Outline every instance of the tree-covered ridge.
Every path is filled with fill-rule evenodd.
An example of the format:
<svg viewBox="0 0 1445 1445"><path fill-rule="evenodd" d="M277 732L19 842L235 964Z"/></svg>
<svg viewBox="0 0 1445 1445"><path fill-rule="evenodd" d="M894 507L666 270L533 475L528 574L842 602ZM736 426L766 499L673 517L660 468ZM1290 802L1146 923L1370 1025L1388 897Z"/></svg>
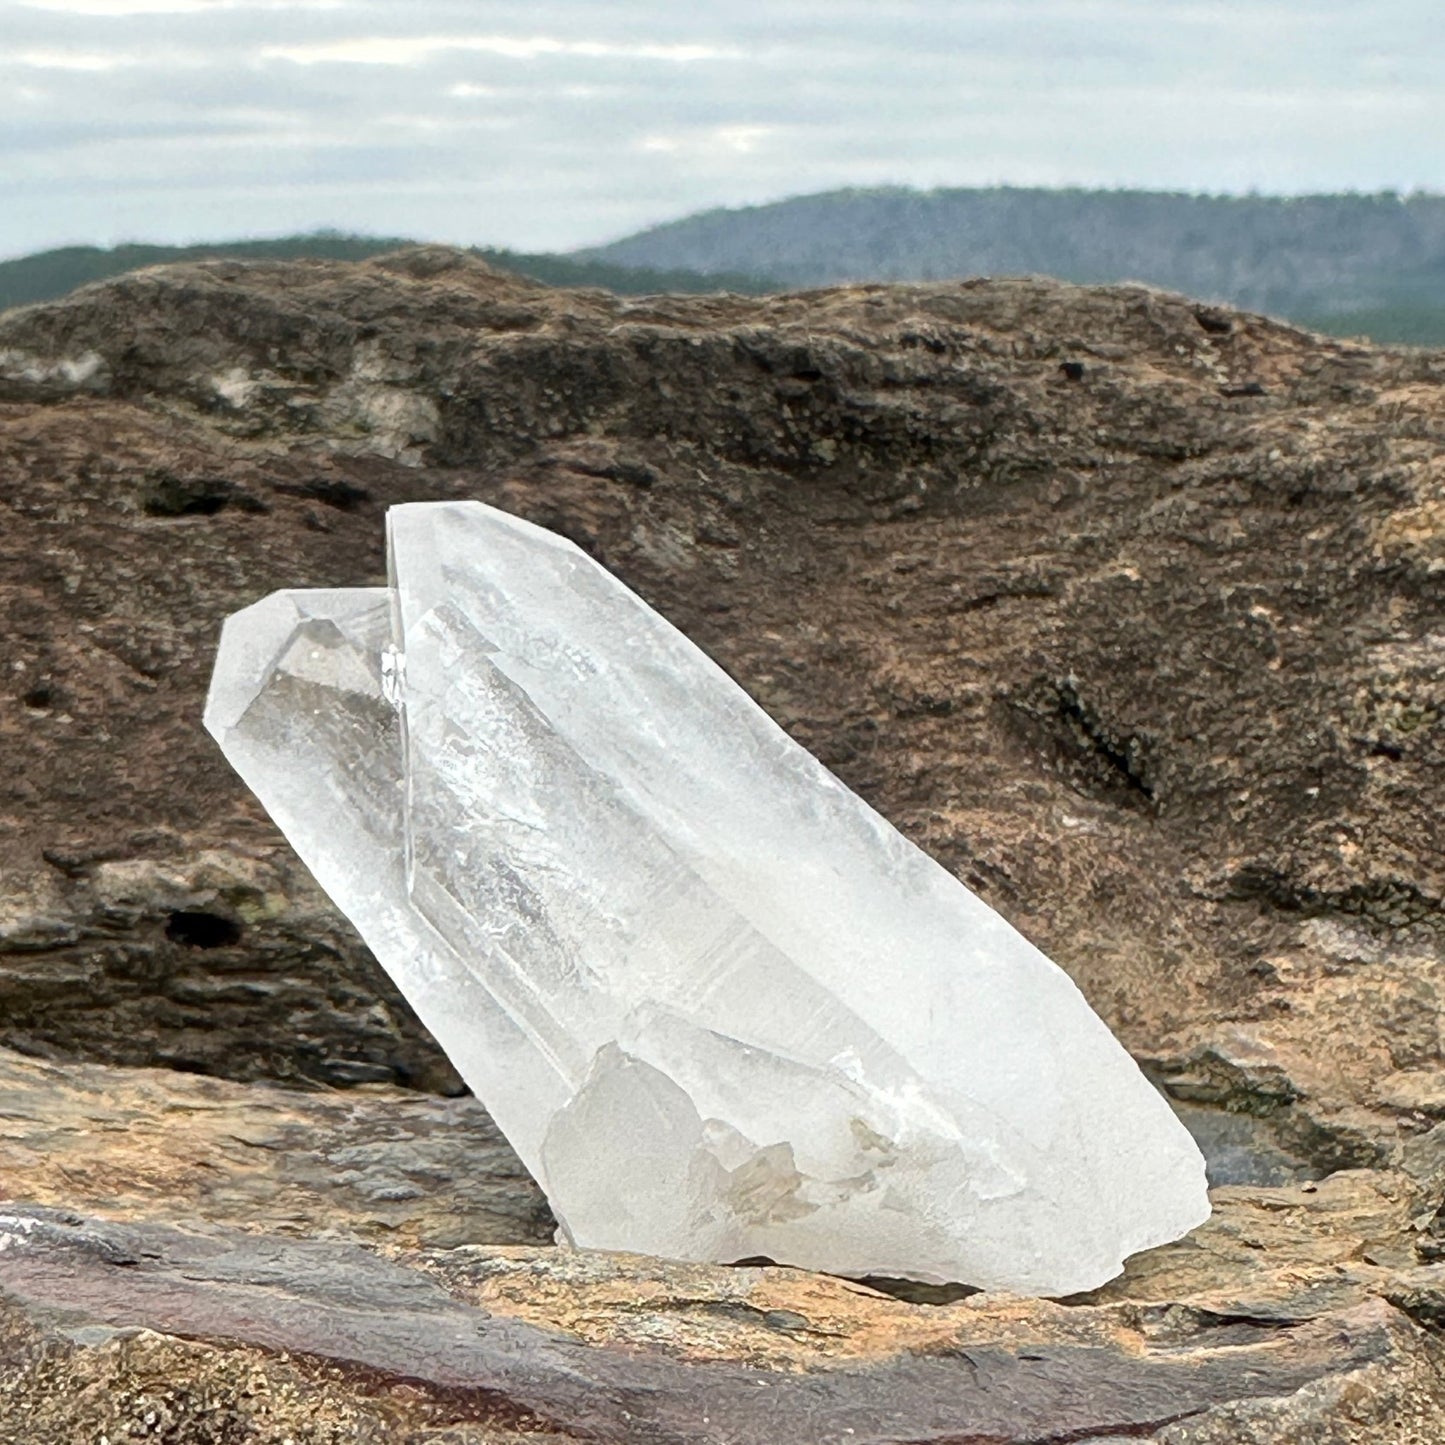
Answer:
<svg viewBox="0 0 1445 1445"><path fill-rule="evenodd" d="M1445 346L1445 196L1383 194L1287 198L1207 196L1129 191L1037 190L1004 187L973 190L848 190L794 198L773 205L706 212L604 246L566 255L474 247L474 254L499 268L559 287L600 287L624 294L731 290L748 294L851 280L941 280L980 275L1044 274L1089 284L1134 280L1279 316L1324 333L1419 345ZM134 244L105 249L80 245L0 263L0 309L57 298L86 283L161 263L213 258L362 260L411 243L407 239L323 232L274 239L181 246Z"/></svg>
<svg viewBox="0 0 1445 1445"><path fill-rule="evenodd" d="M158 264L209 259L289 260L296 259L363 260L413 243L403 238L369 237L324 232L279 238L181 246L129 244L108 249L75 245L0 263L0 309L60 298L82 285ZM746 275L702 275L684 270L629 267L608 262L477 247L474 253L492 265L554 286L600 287L624 294L692 293L725 290L756 294L770 289L767 283Z"/></svg>
<svg viewBox="0 0 1445 1445"><path fill-rule="evenodd" d="M938 280L980 275L1042 274L1085 283L1143 281L1194 296L1290 318L1326 331L1419 343L1445 344L1445 195L1217 196L1118 190L996 188L919 191L895 188L827 192L755 207L709 211L578 254L615 264L678 267L701 272L729 270L769 276L789 285L818 285L853 280Z"/></svg>

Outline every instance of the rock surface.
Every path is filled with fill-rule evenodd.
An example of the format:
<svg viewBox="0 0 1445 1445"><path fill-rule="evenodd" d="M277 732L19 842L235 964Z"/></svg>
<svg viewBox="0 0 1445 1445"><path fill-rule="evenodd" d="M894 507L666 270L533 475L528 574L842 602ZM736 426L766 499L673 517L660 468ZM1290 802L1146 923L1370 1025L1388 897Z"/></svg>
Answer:
<svg viewBox="0 0 1445 1445"><path fill-rule="evenodd" d="M45 1064L0 1057L0 1179L23 1185L26 1202L0 1205L0 1440L338 1441L481 1442L516 1438L744 1442L1151 1439L1166 1443L1426 1439L1439 1424L1441 1349L1429 1325L1445 1308L1445 1266L1416 1263L1411 1222L1445 1184L1445 1128L1414 1142L1400 1171L1343 1171L1316 1185L1216 1190L1216 1218L1189 1240L1144 1255L1111 1287L1061 1303L980 1294L945 1305L902 1300L861 1284L772 1267L718 1268L540 1246L546 1209L474 1100L434 1100L379 1086L338 1095L107 1066Z"/></svg>
<svg viewBox="0 0 1445 1445"><path fill-rule="evenodd" d="M1400 1441L1445 1435L1436 1329L1445 1316L1445 1181L1432 1128L1445 1111L1440 1025L1445 733L1445 357L1344 345L1143 289L1080 289L1037 280L642 302L532 288L448 251L420 250L361 265L191 266L144 274L0 320L0 604L8 641L0 676L0 1042L19 1053L0 1076L0 1196L11 1198L0 1261L0 1438L238 1440L600 1438L757 1439L763 1392L794 1439ZM940 1307L777 1270L694 1270L548 1249L538 1200L434 1046L226 769L198 722L221 616L278 587L380 583L383 507L398 501L477 496L571 535L717 658L789 731L1064 966L1187 1117L1214 1162L1216 1221L1086 1300L1050 1305L982 1295ZM419 1364L407 1341L435 1326L459 1342Z"/></svg>

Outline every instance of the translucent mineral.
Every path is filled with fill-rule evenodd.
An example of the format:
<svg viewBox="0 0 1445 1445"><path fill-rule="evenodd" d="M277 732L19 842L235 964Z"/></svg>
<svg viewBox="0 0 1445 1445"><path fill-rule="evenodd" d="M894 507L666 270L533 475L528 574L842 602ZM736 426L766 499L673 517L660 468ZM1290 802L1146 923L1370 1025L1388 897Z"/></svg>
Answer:
<svg viewBox="0 0 1445 1445"><path fill-rule="evenodd" d="M206 713L207 726L323 888L355 925L545 1190L566 1241L706 1262L757 1257L849 1275L890 1275L1049 1295L1085 1290L1117 1274L1128 1254L1178 1237L1208 1217L1202 1158L1190 1137L1065 973L788 737L723 670L612 575L564 538L480 503L433 503L391 509L389 588L277 592L226 621Z"/></svg>

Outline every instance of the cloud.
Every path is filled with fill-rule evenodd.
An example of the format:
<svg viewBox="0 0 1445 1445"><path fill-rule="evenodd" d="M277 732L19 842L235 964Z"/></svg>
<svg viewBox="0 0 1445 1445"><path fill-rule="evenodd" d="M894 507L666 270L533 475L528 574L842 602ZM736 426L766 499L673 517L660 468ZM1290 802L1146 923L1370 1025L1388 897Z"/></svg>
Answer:
<svg viewBox="0 0 1445 1445"><path fill-rule="evenodd" d="M596 40L564 40L550 35L487 35L361 36L289 46L277 45L264 47L259 54L265 60L283 60L302 65L325 64L416 65L448 53L479 53L523 61L552 56L576 56L594 59L632 59L686 64L712 60L737 60L745 57L737 49L691 44L622 44Z"/></svg>
<svg viewBox="0 0 1445 1445"><path fill-rule="evenodd" d="M42 70L77 71L87 73L103 72L116 69L132 62L125 56L96 51L35 49L22 51L9 55L0 55L0 66L7 65Z"/></svg>
<svg viewBox="0 0 1445 1445"><path fill-rule="evenodd" d="M714 126L704 130L678 134L655 134L642 137L637 143L637 148L645 153L675 155L724 154L747 155L757 150L774 132L772 127L761 125Z"/></svg>
<svg viewBox="0 0 1445 1445"><path fill-rule="evenodd" d="M23 8L86 17L121 18L136 16L206 14L230 10L341 10L346 8L347 0L21 0Z"/></svg>
<svg viewBox="0 0 1445 1445"><path fill-rule="evenodd" d="M683 6L656 0L535 0L524 10L497 0L0 0L6 45L0 52L0 254L71 241L265 234L324 225L534 248L588 244L707 206L752 203L835 186L880 184L1069 183L1215 190L1445 187L1445 154L1433 139L1445 130L1445 35L1433 0L1380 0L1368 7L1326 0L950 0L734 0L730 6Z"/></svg>

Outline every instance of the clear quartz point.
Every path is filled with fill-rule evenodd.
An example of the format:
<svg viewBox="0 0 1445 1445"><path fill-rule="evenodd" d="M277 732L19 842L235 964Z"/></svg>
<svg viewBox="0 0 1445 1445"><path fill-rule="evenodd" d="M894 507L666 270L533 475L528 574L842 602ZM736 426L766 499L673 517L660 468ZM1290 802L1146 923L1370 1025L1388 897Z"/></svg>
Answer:
<svg viewBox="0 0 1445 1445"><path fill-rule="evenodd" d="M717 1262L757 1256L841 1274L899 1276L1050 1295L1086 1290L1117 1274L1128 1254L1178 1237L1208 1217L1203 1161L1191 1138L1062 970L791 740L715 663L609 573L564 538L480 503L421 503L390 510L388 589L277 592L225 622L205 723L336 905L351 919L546 1191L566 1238L579 1245Z"/></svg>

